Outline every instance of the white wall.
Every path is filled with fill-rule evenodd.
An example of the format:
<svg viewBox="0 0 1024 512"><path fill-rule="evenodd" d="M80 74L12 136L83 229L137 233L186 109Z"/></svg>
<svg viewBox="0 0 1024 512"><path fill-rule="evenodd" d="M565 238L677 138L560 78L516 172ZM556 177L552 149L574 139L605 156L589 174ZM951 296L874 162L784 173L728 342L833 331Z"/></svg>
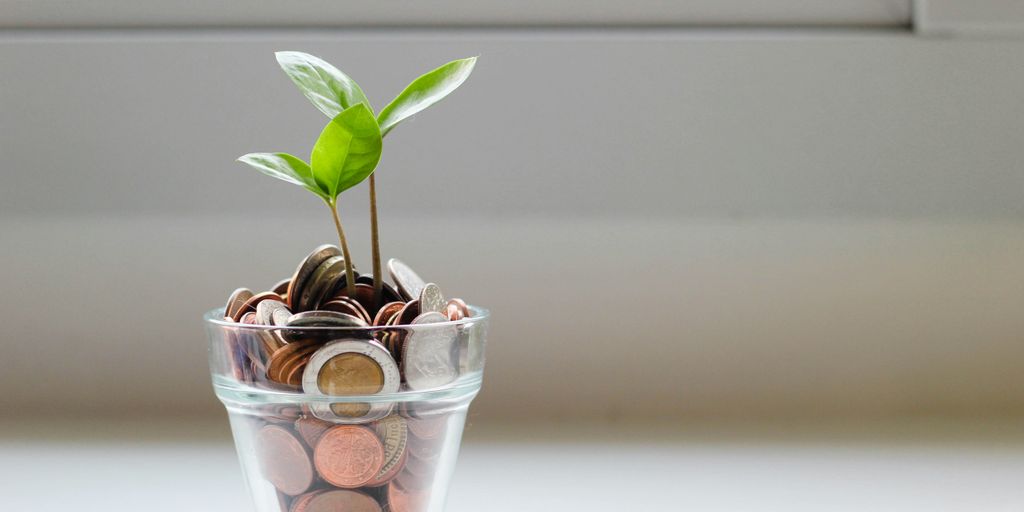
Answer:
<svg viewBox="0 0 1024 512"><path fill-rule="evenodd" d="M15 31L0 36L0 282L7 284L0 306L8 325L0 333L0 402L6 411L114 411L127 405L157 413L216 412L205 369L201 314L238 285L265 286L288 273L309 247L332 238L327 214L307 193L261 177L232 161L242 153L261 149L305 153L323 121L276 68L271 51L294 48L320 54L357 78L378 107L419 72L454 57L479 54L482 62L464 90L390 135L380 173L385 256L401 256L449 291L495 310L487 383L475 411L488 417L563 416L732 416L1022 413L1024 304L1024 146L1020 142L1024 119L1024 42L1013 40L936 40L894 31L482 30ZM359 254L366 262L365 200L359 192L343 208Z"/></svg>

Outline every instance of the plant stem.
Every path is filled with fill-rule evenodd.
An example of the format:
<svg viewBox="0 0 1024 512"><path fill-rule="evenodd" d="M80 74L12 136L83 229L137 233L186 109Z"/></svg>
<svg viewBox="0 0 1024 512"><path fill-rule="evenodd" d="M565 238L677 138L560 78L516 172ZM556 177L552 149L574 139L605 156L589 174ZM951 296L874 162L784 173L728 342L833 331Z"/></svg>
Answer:
<svg viewBox="0 0 1024 512"><path fill-rule="evenodd" d="M346 277L346 285L348 296L355 299L355 279L352 261L346 239L337 209L337 202L329 200L328 205L331 211L336 228L344 258Z"/></svg>
<svg viewBox="0 0 1024 512"><path fill-rule="evenodd" d="M379 236L375 180L375 175L371 173L369 176L369 191L371 234L371 248L373 272L373 302L375 307L380 307L382 300L382 292L383 280L380 255Z"/></svg>

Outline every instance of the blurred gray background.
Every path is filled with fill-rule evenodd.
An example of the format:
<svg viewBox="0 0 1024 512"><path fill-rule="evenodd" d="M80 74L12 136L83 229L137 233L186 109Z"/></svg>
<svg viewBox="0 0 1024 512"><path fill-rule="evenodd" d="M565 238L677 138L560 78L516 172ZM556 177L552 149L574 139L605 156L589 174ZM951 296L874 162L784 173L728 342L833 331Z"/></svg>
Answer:
<svg viewBox="0 0 1024 512"><path fill-rule="evenodd" d="M1024 143L1024 13L1014 2L933 0L614 2L383 2L345 11L336 2L133 2L0 1L0 310L5 321L0 336L0 409L10 416L69 414L223 417L208 380L201 316L239 286L263 288L288 275L309 249L334 237L327 210L307 192L258 175L233 159L252 150L307 154L324 121L278 70L272 52L283 49L314 52L354 76L379 109L417 75L458 56L480 55L479 66L463 89L389 135L378 171L384 256L399 256L450 294L494 310L485 387L472 412L482 420L954 417L1013 416L1024 413ZM342 213L359 261L369 267L365 186L344 195Z"/></svg>

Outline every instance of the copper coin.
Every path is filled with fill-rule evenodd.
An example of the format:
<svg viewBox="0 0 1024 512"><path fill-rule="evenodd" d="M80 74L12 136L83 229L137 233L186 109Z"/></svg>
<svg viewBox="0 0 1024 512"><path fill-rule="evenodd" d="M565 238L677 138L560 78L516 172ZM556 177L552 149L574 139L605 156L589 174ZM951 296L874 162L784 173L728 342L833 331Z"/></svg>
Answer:
<svg viewBox="0 0 1024 512"><path fill-rule="evenodd" d="M232 371L232 376L237 380L241 381L245 379L245 374L243 365L248 364L248 360L243 351L238 350L239 346L237 339L237 334L231 330L225 330L221 339L222 343L222 351L223 357L228 363Z"/></svg>
<svg viewBox="0 0 1024 512"><path fill-rule="evenodd" d="M263 367L266 354L271 354L277 348L276 344L270 343L260 331L241 330L236 333L249 359L258 366ZM239 323L247 325L257 325L257 320L254 312L248 312L238 319Z"/></svg>
<svg viewBox="0 0 1024 512"><path fill-rule="evenodd" d="M258 456L264 477L280 491L291 496L299 495L307 490L313 484L315 477L308 453L299 439L294 436L289 430L277 425L267 425L260 430L257 437L257 446Z"/></svg>
<svg viewBox="0 0 1024 512"><path fill-rule="evenodd" d="M394 301L383 305L377 313L372 323L373 326L381 326L386 325L387 321L393 316L399 313L405 305L404 302Z"/></svg>
<svg viewBox="0 0 1024 512"><path fill-rule="evenodd" d="M283 382L285 377L282 375L282 371L285 367L285 362L296 353L301 351L310 347L316 347L315 343L308 341L302 342L290 343L273 352L268 361L267 366L268 378L277 382Z"/></svg>
<svg viewBox="0 0 1024 512"><path fill-rule="evenodd" d="M355 285L355 295L354 299L359 302L370 315L375 315L379 308L375 305L373 287L370 285L360 283Z"/></svg>
<svg viewBox="0 0 1024 512"><path fill-rule="evenodd" d="M327 491L313 496L304 506L301 512L381 512L381 508L375 499L368 495L358 491L341 489Z"/></svg>
<svg viewBox="0 0 1024 512"><path fill-rule="evenodd" d="M272 300L281 301L281 297L275 293L267 291L269 292L262 292L251 297L247 300L235 314L238 319L245 313L250 312L255 312L259 303L265 300Z"/></svg>
<svg viewBox="0 0 1024 512"><path fill-rule="evenodd" d="M382 287L381 292L380 303L382 304L396 301L405 302L405 300L395 288L385 281L381 283ZM365 284L372 287L374 283L372 274L361 274L356 280L357 284Z"/></svg>
<svg viewBox="0 0 1024 512"><path fill-rule="evenodd" d="M246 288L238 288L231 293L225 307L225 316L230 318L234 321L236 321L236 314L240 308L244 305L247 300L253 296L253 292Z"/></svg>
<svg viewBox="0 0 1024 512"><path fill-rule="evenodd" d="M313 417L305 416L296 420L294 425L296 431L309 447L315 447L320 438L326 431L332 427L331 423Z"/></svg>
<svg viewBox="0 0 1024 512"><path fill-rule="evenodd" d="M369 315L365 308L357 301L346 296L338 296L320 305L319 309L327 311L332 311L344 313L361 318L368 324L372 321Z"/></svg>
<svg viewBox="0 0 1024 512"><path fill-rule="evenodd" d="M412 491L406 490L392 481L388 488L388 500L390 512L422 512L426 510L429 502L429 494L422 491Z"/></svg>
<svg viewBox="0 0 1024 512"><path fill-rule="evenodd" d="M312 355L320 347L315 345L308 348L303 349L297 352L291 357L284 362L284 368L281 373L284 383L293 386L301 386L304 369Z"/></svg>
<svg viewBox="0 0 1024 512"><path fill-rule="evenodd" d="M343 253L335 246L327 244L316 248L301 262L290 280L287 292L289 308L296 312L301 311L297 309L301 289L312 274L321 264L329 258L335 256L339 256Z"/></svg>
<svg viewBox="0 0 1024 512"><path fill-rule="evenodd" d="M332 428L323 434L315 449L314 456L315 467L324 480L338 487L347 488L356 488L364 485L375 477L380 471L384 463L384 446L374 433L363 427L350 425L340 425Z"/></svg>
<svg viewBox="0 0 1024 512"><path fill-rule="evenodd" d="M420 314L419 299L408 301L400 312L395 325L409 325Z"/></svg>
<svg viewBox="0 0 1024 512"><path fill-rule="evenodd" d="M306 512L306 507L311 499L317 495L327 491L321 489L319 490L311 491L296 497L289 508L289 512Z"/></svg>
<svg viewBox="0 0 1024 512"><path fill-rule="evenodd" d="M285 278L274 285L270 290L281 296L286 295L291 282L291 278Z"/></svg>
<svg viewBox="0 0 1024 512"><path fill-rule="evenodd" d="M468 317L471 316L471 312L467 304L461 299L457 298L453 298L448 301L448 305L454 305L460 309L464 317Z"/></svg>
<svg viewBox="0 0 1024 512"><path fill-rule="evenodd" d="M456 305L449 302L446 306L444 313L450 321L457 321L463 319L464 317L462 310Z"/></svg>

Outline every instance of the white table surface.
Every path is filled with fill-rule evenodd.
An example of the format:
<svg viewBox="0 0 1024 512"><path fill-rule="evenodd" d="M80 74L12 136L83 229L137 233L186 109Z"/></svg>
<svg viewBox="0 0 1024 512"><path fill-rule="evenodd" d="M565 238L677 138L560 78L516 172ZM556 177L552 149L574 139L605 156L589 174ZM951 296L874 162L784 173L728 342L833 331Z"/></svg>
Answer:
<svg viewBox="0 0 1024 512"><path fill-rule="evenodd" d="M695 425L680 423L618 426L562 424L473 427L464 444L450 494L448 512L563 510L612 511L654 510L917 511L1024 511L1024 422L1003 420L980 422L915 422L911 423L747 426ZM107 423L54 421L0 424L0 510L40 512L73 510L134 511L250 511L232 445L226 437L226 425L205 422Z"/></svg>

